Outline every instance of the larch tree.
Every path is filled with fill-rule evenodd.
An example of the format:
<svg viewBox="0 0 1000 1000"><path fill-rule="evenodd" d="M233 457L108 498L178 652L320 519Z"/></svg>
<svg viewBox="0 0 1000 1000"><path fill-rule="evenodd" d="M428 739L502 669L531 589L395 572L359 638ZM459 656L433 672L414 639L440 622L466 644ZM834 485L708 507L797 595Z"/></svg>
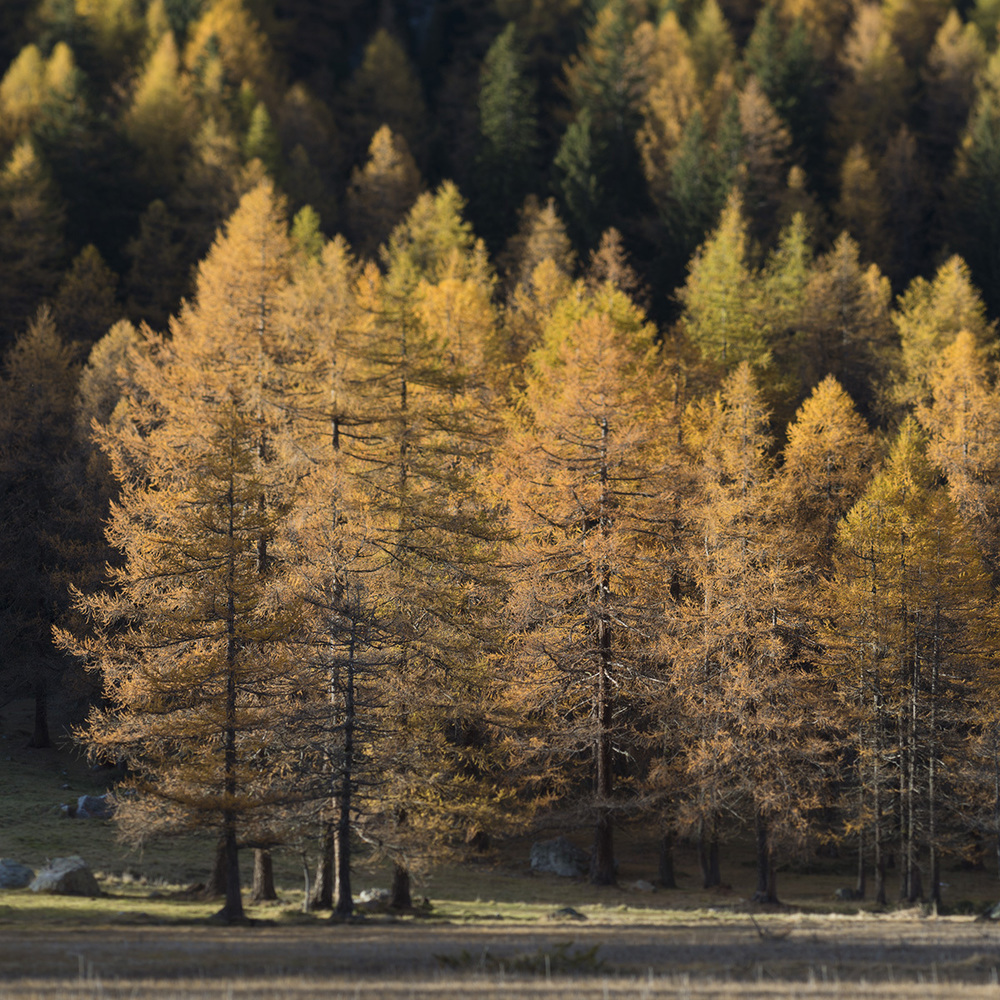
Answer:
<svg viewBox="0 0 1000 1000"><path fill-rule="evenodd" d="M697 830L705 884L718 884L717 829L724 812L742 809L754 827L757 846L757 899L773 902L776 898L775 872L777 848L801 842L809 809L817 804L824 748L817 732L822 700L815 685L809 683L801 662L801 613L795 580L801 572L791 528L772 509L772 477L767 416L749 364L743 361L725 381L719 393L690 407L686 416L685 445L692 459L696 485L687 503L685 520L691 527L685 560L695 588L673 635L673 682L691 724L684 755L692 794L685 806L689 824Z"/></svg>
<svg viewBox="0 0 1000 1000"><path fill-rule="evenodd" d="M888 280L876 265L861 262L858 244L846 233L842 233L828 252L818 258L811 271L805 293L803 318L798 332L796 349L803 360L803 385L815 385L829 374L833 375L866 417L883 416L892 409L888 380L898 365L898 341L891 318L892 289Z"/></svg>
<svg viewBox="0 0 1000 1000"><path fill-rule="evenodd" d="M1000 54L994 53L978 76L974 101L957 150L953 172L945 186L950 208L946 232L956 250L968 263L978 285L985 291L989 307L995 312L999 300L995 291L1000 270L1000 213L997 209L1000 199L998 184L1000 157Z"/></svg>
<svg viewBox="0 0 1000 1000"><path fill-rule="evenodd" d="M349 84L351 131L355 149L348 150L349 160L360 160L360 156L371 137L383 125L387 125L394 134L403 135L419 166L423 165L426 152L428 118L421 83L401 42L384 28L379 28L365 46L363 57Z"/></svg>
<svg viewBox="0 0 1000 1000"><path fill-rule="evenodd" d="M386 125L382 125L372 137L367 160L363 167L356 167L352 172L346 198L346 219L349 232L360 255L374 259L378 248L405 216L424 187L423 181L405 139L401 133L395 133Z"/></svg>
<svg viewBox="0 0 1000 1000"><path fill-rule="evenodd" d="M175 182L180 168L180 157L194 127L194 110L188 81L181 73L180 59L173 33L169 31L162 36L137 81L130 105L123 120L126 133L142 152L147 173L153 184L166 185Z"/></svg>
<svg viewBox="0 0 1000 1000"><path fill-rule="evenodd" d="M929 400L919 405L915 414L928 435L928 457L946 476L950 495L977 542L981 556L996 580L1000 555L1000 402L987 357L987 349L972 332L962 329L951 344L943 349L928 373Z"/></svg>
<svg viewBox="0 0 1000 1000"><path fill-rule="evenodd" d="M877 456L874 437L848 396L833 377L828 375L802 404L789 428L774 491L776 510L794 534L796 563L801 569L795 582L803 622L810 639L822 633L822 625L829 612L824 586L833 572L834 545L841 521L861 495L872 476ZM856 891L858 898L865 898L871 850L868 811L869 791L864 782L870 773L856 761L856 782L842 782L841 805L848 829L858 837L858 873ZM853 706L848 706L850 719L833 712L826 722L824 735L834 754L843 753L843 733L858 721Z"/></svg>
<svg viewBox="0 0 1000 1000"><path fill-rule="evenodd" d="M926 874L932 901L940 904L941 821L947 800L944 794L959 751L956 719L975 718L976 690L986 654L983 629L992 618L989 581L956 507L935 480L916 422L910 417L903 424L886 465L842 523L837 542L837 570L831 594L834 609L827 646L839 694L857 708L857 752L863 772L862 785L871 795L866 812L873 836L877 902L885 902L885 861L888 848L888 818L894 814L899 839L900 897L912 902L923 897Z"/></svg>
<svg viewBox="0 0 1000 1000"><path fill-rule="evenodd" d="M58 283L60 267L63 263L65 215L43 160L30 140L25 138L15 147L0 173L0 301L3 307L0 322L0 343L8 345L22 333L27 322L42 301L53 293Z"/></svg>
<svg viewBox="0 0 1000 1000"><path fill-rule="evenodd" d="M731 371L744 361L760 368L768 363L768 331L761 322L756 300L757 290L757 273L750 260L749 236L741 198L735 191L728 200L717 225L690 263L686 284L678 293L683 309L681 322L686 336L698 347L706 361L716 365L723 371Z"/></svg>
<svg viewBox="0 0 1000 1000"><path fill-rule="evenodd" d="M619 763L633 742L624 706L635 697L667 589L659 585L669 556L665 542L670 495L668 459L671 430L670 395L654 344L653 329L621 293L606 285L568 328L556 323L529 359L525 391L512 417L507 438L498 450L494 478L506 506L513 539L502 558L509 567L511 592L507 613L512 642L507 661L509 696L517 700L523 718L537 718L542 729L528 736L534 768L544 761L548 782L568 791L579 778L579 761L585 761L593 791L587 802L570 806L590 820L595 831L589 878L595 884L615 883L613 836L615 818L627 804Z"/></svg>
<svg viewBox="0 0 1000 1000"><path fill-rule="evenodd" d="M938 30L922 71L926 117L926 142L930 166L939 180L945 177L953 162L961 131L968 118L976 93L976 81L987 60L987 51L982 35L974 23L963 23L956 10L951 10Z"/></svg>
<svg viewBox="0 0 1000 1000"><path fill-rule="evenodd" d="M925 402L928 396L928 377L942 351L950 345L962 330L968 331L982 347L992 345L996 336L996 325L988 320L985 306L979 291L973 283L971 272L963 259L954 254L939 267L933 279L915 278L899 299L893 318L900 339L902 366L902 379L897 391L901 401L911 405Z"/></svg>
<svg viewBox="0 0 1000 1000"><path fill-rule="evenodd" d="M365 512L367 548L366 588L377 611L384 638L382 679L385 779L377 805L364 817L364 835L379 840L396 863L394 906L409 907L409 868L466 815L459 753L443 743L449 717L458 712L469 671L477 670L476 638L489 603L480 599L480 588L490 589L488 568L497 527L476 497L475 474L484 459L494 422L487 409L484 376L486 341L492 334L491 276L484 248L462 216L463 202L455 186L446 182L435 194L422 194L384 247L385 274L370 264L362 270L357 286L359 364L354 388L362 403L348 448L352 488ZM457 794L447 805L440 795L448 786ZM424 770L438 777L428 783Z"/></svg>
<svg viewBox="0 0 1000 1000"><path fill-rule="evenodd" d="M300 625L295 602L282 592L280 567L292 557L283 547L281 527L300 473L290 417L290 349L274 316L289 277L290 248L281 207L269 184L248 193L199 267L195 297L173 322L169 341L147 332L147 355L135 361L128 419L107 428L101 438L123 492L112 514L109 538L125 559L112 576L112 593L78 599L95 632L81 641L65 636L67 646L90 656L103 677L109 711L95 715L81 737L97 752L119 750L132 761L146 791L179 807L169 817L218 829L225 873L225 920L242 918L238 863L241 826L248 842L269 845L268 811L295 796L295 782L278 779L290 730L282 725L310 693L287 648ZM135 622L132 629L121 630L123 616Z"/></svg>

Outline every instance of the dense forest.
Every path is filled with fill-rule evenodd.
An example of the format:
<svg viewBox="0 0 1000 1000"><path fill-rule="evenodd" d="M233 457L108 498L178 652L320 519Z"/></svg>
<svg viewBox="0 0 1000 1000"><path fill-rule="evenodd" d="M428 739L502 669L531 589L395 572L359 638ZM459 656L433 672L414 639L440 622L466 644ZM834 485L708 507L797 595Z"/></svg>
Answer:
<svg viewBox="0 0 1000 1000"><path fill-rule="evenodd" d="M349 915L351 846L365 841L395 864L395 903L408 905L409 873L446 853L487 850L496 838L537 825L592 830L591 881L615 882L615 829L641 823L660 840L659 880L669 887L676 839L696 842L705 886L718 885L720 850L749 835L757 846L757 898L775 901L778 865L821 848L857 860L857 895L886 902L890 869L901 899L939 901L942 863L995 867L1000 859L1000 618L1000 402L996 318L1000 308L1000 0L422 0L8 0L0 6L0 670L7 699L35 697L35 746L49 744L48 706L57 702L94 758L125 768L118 819L133 840L195 828L219 832L215 874L228 920L242 917L238 851L253 848L262 893L273 847L319 853L313 901Z"/></svg>

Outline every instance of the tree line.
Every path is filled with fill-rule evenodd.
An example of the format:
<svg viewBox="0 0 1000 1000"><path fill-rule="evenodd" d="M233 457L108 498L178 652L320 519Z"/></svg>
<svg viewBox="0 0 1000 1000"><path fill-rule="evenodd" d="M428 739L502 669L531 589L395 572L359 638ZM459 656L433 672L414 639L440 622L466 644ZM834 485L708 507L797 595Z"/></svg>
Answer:
<svg viewBox="0 0 1000 1000"><path fill-rule="evenodd" d="M805 391L768 346L785 338L790 309L797 332L824 318L842 349L849 303L882 287L851 242L812 260L797 216L765 264L729 281L711 277L712 260L741 267L739 255L719 250L744 230L738 194L690 265L680 325L660 332L625 289L635 279L613 232L577 278L549 254L559 218L543 220L548 242L503 305L484 243L474 237L453 184L420 196L385 245L380 265L355 257L342 237L324 241L305 209L289 225L281 197L266 180L248 193L219 233L167 335L118 322L78 372L45 310L8 356L5 399L47 390L41 409L10 410L42 435L62 428L73 440L51 478L48 513L85 522L90 535L34 515L34 543L48 543L71 594L55 641L100 682L100 698L78 735L93 753L129 763L137 797L123 799L121 820L137 839L176 829L218 829L231 919L241 916L237 850L306 842L325 827L331 887L342 913L350 908L350 838L360 836L395 861L400 898L429 843L452 849L544 814L594 826L591 880L614 882L614 827L630 819L656 823L666 849L679 834L698 841L707 886L718 880L719 847L747 823L757 832L759 895L776 899L774 869L782 854L826 838L852 842L882 901L889 858L903 870L905 898L939 897L939 859L998 839L992 704L998 415L985 309L962 261L952 257L929 283L920 278L885 316L894 377L882 404L897 415L894 430L873 431L833 373ZM827 301L815 290L845 257L855 278ZM806 395L777 437L774 414ZM729 295L744 306L707 325ZM875 378L872 358L843 370Z"/></svg>
<svg viewBox="0 0 1000 1000"><path fill-rule="evenodd" d="M9 152L0 186L6 350L0 388L3 668L10 691L36 695L35 744L47 743L47 694L94 708L77 735L95 754L128 764L135 796L122 796L121 821L135 839L190 827L218 831L217 874L229 920L241 918L238 850L252 847L262 872L275 845L321 845L314 899L349 913L351 848L360 837L395 863L395 901L406 906L410 873L432 850L474 849L541 816L593 827L592 881L614 881L614 830L625 821L655 824L665 885L677 836L697 842L704 885L718 884L720 850L741 828L755 831L759 898L776 899L775 866L793 851L828 839L857 849L859 891L885 901L887 867L899 870L902 897L939 899L941 857L979 861L1000 839L1000 739L993 711L994 590L1000 573L995 326L990 317L990 91L997 10L902 2L871 6L606 2L586 18L579 4L488 4L482 25L429 3L425 29L405 28L387 3L370 37L342 31L350 2L312 13L339 38L324 69L306 44L307 4L122 3L14 5L35 33L0 80L0 129ZM421 95L436 81L438 113L471 72L446 157Z"/></svg>

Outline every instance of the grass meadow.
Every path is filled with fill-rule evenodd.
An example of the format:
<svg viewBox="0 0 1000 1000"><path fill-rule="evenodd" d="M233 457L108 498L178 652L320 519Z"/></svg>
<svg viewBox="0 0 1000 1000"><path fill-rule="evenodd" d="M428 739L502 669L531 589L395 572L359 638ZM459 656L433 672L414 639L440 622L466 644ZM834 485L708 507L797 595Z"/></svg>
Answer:
<svg viewBox="0 0 1000 1000"><path fill-rule="evenodd" d="M7 719L0 737L0 854L38 868L49 858L80 853L97 873L103 894L95 899L40 896L25 890L0 892L0 1000L82 1000L144 998L155 1000L333 1000L337 998L540 998L728 998L1000 998L1000 924L976 921L974 914L1000 899L997 873L946 866L943 916L912 908L873 912L871 906L836 902L835 888L851 884L851 859L801 858L779 876L783 906L762 913L748 904L755 877L750 850L733 844L723 869L725 889L701 891L693 851L682 846L677 855L679 890L648 892L634 884L656 874L656 850L640 831L621 831L619 887L598 889L579 881L531 874L527 862L529 841L511 842L479 862L430 870L414 888L432 902L425 914L395 918L375 914L354 924L332 924L325 913L302 913L301 857L290 851L275 854L279 902L249 909L254 926L229 928L210 921L219 903L197 899L186 889L206 879L212 859L212 841L205 837L176 838L135 853L117 841L113 823L66 819L59 805L105 789L107 777L90 772L68 747L47 751L24 750L25 734ZM361 853L355 873L355 889L388 884L388 872ZM242 865L249 882L250 857Z"/></svg>

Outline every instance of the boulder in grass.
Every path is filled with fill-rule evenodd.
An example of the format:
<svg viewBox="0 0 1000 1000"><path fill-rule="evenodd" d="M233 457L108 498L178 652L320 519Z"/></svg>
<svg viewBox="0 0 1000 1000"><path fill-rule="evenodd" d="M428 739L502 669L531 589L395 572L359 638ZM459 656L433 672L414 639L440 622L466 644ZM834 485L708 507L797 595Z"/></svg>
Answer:
<svg viewBox="0 0 1000 1000"><path fill-rule="evenodd" d="M588 873L590 860L589 853L575 846L564 835L554 839L533 844L530 853L530 863L532 870L551 873L566 877L578 877Z"/></svg>
<svg viewBox="0 0 1000 1000"><path fill-rule="evenodd" d="M75 813L75 818L82 819L93 819L104 820L109 819L113 816L115 809L115 802L109 792L100 796L80 795L77 801Z"/></svg>
<svg viewBox="0 0 1000 1000"><path fill-rule="evenodd" d="M29 887L33 892L62 895L95 896L101 895L96 879L84 860L79 855L65 858L57 858L50 862L36 876Z"/></svg>
<svg viewBox="0 0 1000 1000"><path fill-rule="evenodd" d="M381 913L389 910L392 899L390 890L383 888L371 888L360 891L355 904L355 908L362 911L372 913Z"/></svg>
<svg viewBox="0 0 1000 1000"><path fill-rule="evenodd" d="M17 889L27 887L36 876L33 870L11 859L5 858L0 858L0 889Z"/></svg>

